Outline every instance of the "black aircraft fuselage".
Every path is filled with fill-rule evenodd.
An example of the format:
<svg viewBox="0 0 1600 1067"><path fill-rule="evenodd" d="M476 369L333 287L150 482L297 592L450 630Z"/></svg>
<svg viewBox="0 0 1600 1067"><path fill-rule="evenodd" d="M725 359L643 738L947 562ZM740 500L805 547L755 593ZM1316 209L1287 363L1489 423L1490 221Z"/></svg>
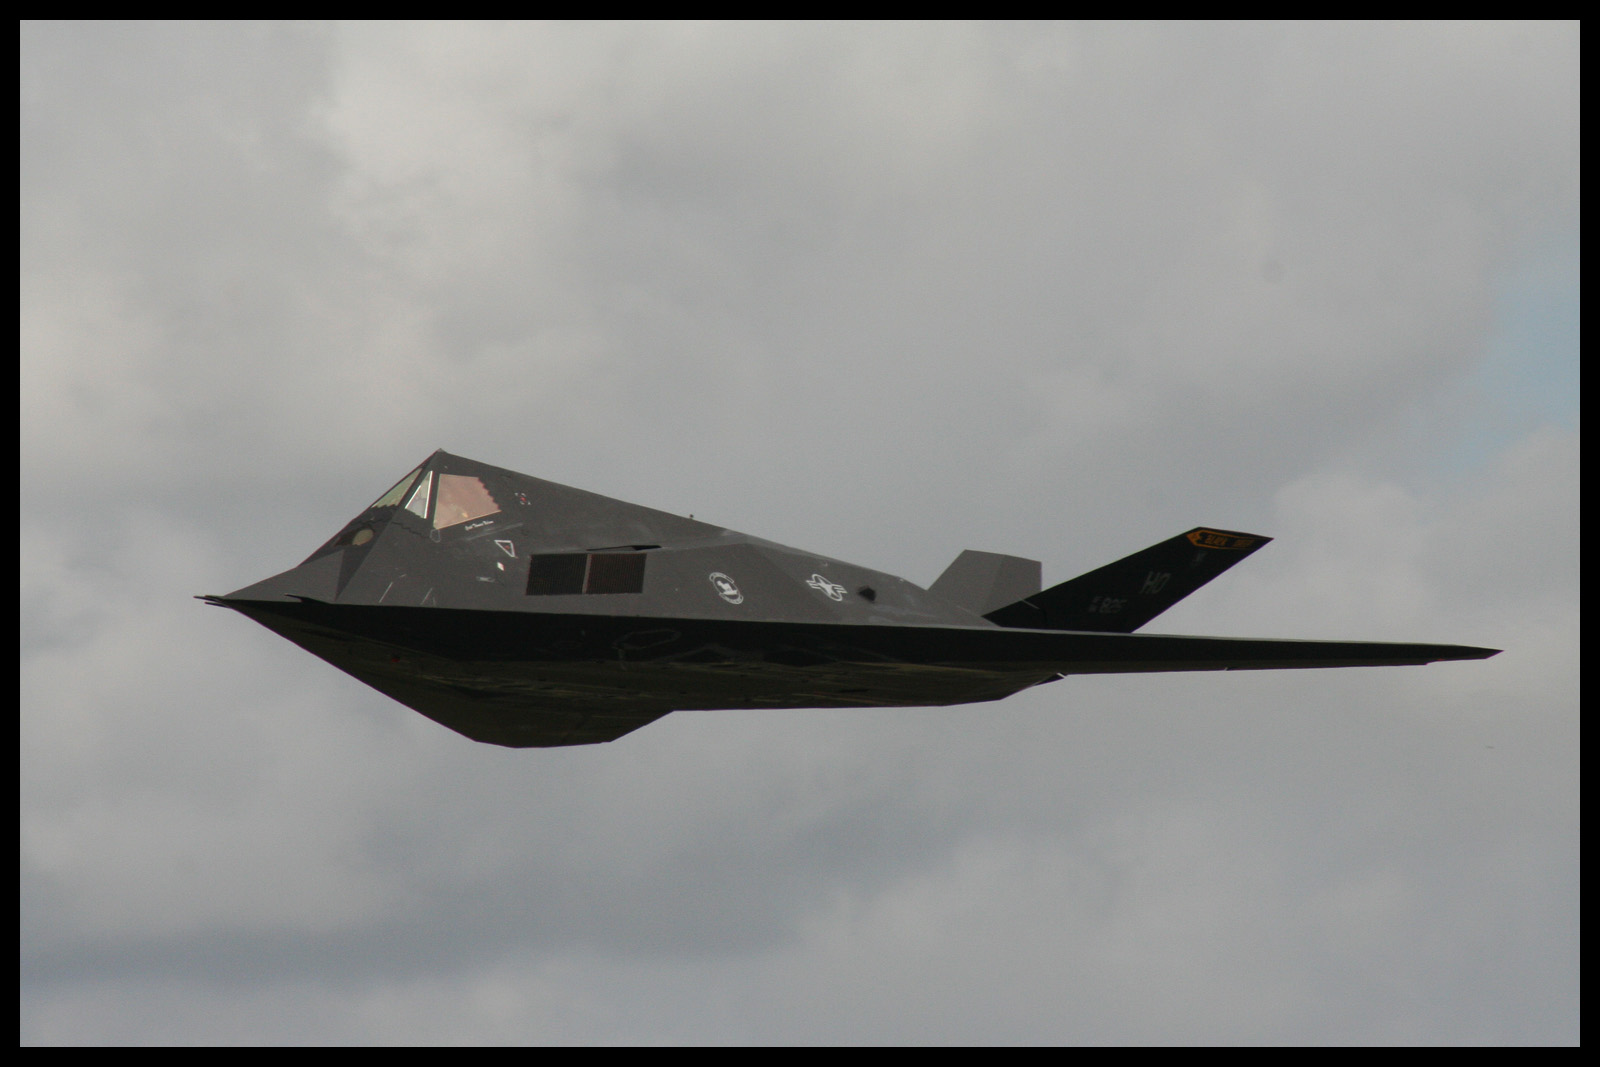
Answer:
<svg viewBox="0 0 1600 1067"><path fill-rule="evenodd" d="M932 706L993 700L1070 674L1392 665L1488 657L1497 650L1462 646L1145 635L1133 631L1269 541L1264 537L1201 527L1045 591L1035 560L967 550L926 590L899 577L439 452L417 467L298 567L225 596L202 599L240 612L407 706L475 740L515 747L573 745L612 740L677 709Z"/></svg>

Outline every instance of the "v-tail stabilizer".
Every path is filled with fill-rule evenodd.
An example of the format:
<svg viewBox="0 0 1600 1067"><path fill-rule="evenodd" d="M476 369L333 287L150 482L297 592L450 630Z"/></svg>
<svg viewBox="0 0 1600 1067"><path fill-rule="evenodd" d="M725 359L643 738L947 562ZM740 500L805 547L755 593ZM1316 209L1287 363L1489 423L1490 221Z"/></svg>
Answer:
<svg viewBox="0 0 1600 1067"><path fill-rule="evenodd" d="M1029 595L983 615L990 621L1003 627L1130 634L1271 541L1270 537L1201 527L1184 533L1049 589Z"/></svg>

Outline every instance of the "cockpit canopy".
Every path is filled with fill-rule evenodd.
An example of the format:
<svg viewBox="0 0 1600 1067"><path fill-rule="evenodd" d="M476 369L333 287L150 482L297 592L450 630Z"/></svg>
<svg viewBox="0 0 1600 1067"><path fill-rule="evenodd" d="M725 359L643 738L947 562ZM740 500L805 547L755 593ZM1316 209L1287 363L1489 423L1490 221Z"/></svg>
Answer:
<svg viewBox="0 0 1600 1067"><path fill-rule="evenodd" d="M404 500L404 509L421 518L428 519L431 507L433 529L442 529L498 513L500 508L480 479L472 475L437 474L420 466L407 474L367 510L397 506Z"/></svg>

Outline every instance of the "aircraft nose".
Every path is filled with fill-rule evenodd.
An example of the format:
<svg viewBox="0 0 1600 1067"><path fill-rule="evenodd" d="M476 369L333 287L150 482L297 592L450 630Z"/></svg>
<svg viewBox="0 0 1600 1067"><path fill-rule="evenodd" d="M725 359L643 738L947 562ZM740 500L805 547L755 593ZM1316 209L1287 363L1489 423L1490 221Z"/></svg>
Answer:
<svg viewBox="0 0 1600 1067"><path fill-rule="evenodd" d="M274 601L293 601L308 599L329 603L337 599L342 551L334 551L292 569L240 589L227 595L223 600Z"/></svg>

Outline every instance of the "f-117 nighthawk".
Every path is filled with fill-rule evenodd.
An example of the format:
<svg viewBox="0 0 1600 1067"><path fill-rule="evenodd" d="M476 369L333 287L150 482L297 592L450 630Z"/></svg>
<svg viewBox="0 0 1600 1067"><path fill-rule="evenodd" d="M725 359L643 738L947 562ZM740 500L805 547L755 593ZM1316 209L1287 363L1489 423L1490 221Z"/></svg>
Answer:
<svg viewBox="0 0 1600 1067"><path fill-rule="evenodd" d="M404 477L295 568L224 596L200 599L238 611L392 698L474 740L514 747L578 745L614 740L675 710L949 705L993 700L1073 674L1401 665L1491 657L1498 650L1451 645L1138 635L1137 629L1268 542L1264 536L1200 527L1056 586L1042 590L1040 562L968 549L925 589L901 578L662 511L638 506L438 451Z"/></svg>

